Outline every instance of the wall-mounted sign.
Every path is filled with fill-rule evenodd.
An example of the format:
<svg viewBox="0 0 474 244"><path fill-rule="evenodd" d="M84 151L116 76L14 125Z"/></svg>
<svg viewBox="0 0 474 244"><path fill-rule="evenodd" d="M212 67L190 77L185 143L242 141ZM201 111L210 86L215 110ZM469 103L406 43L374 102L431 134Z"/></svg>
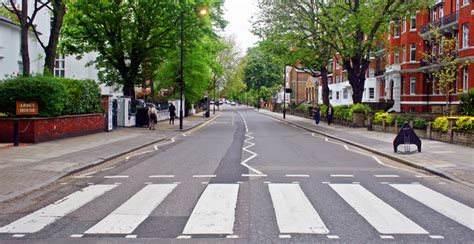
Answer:
<svg viewBox="0 0 474 244"><path fill-rule="evenodd" d="M39 111L38 102L36 101L16 101L16 115L38 115Z"/></svg>

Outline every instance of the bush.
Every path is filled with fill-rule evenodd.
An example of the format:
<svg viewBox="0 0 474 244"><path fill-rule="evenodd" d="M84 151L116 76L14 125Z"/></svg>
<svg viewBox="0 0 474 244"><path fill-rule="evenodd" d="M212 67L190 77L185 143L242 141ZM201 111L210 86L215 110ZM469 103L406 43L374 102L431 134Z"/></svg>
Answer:
<svg viewBox="0 0 474 244"><path fill-rule="evenodd" d="M39 76L34 76L32 77L17 77L8 79L1 83L0 84L0 112L4 113L9 117L15 117L16 109L16 100L29 101L37 101L39 108L39 117L52 117L61 115L64 108L67 94L66 91L66 87L58 78Z"/></svg>
<svg viewBox="0 0 474 244"><path fill-rule="evenodd" d="M473 116L474 114L474 88L471 88L467 93L459 94L459 99L461 102L461 113L468 116Z"/></svg>
<svg viewBox="0 0 474 244"><path fill-rule="evenodd" d="M366 104L363 104L359 103L357 104L353 104L350 108L351 111L350 112L351 118L354 112L364 112L366 115L370 112L372 112L372 110L370 106Z"/></svg>
<svg viewBox="0 0 474 244"><path fill-rule="evenodd" d="M327 113L328 106L323 104L322 104L318 107L320 107L320 111L321 117L326 117Z"/></svg>
<svg viewBox="0 0 474 244"><path fill-rule="evenodd" d="M447 132L448 128L448 121L447 117L437 117L433 123L433 129L437 131L443 132Z"/></svg>
<svg viewBox="0 0 474 244"><path fill-rule="evenodd" d="M421 129L425 129L427 126L427 121L425 119L418 117L416 119L415 117L414 124L413 123L414 127L414 128Z"/></svg>
<svg viewBox="0 0 474 244"><path fill-rule="evenodd" d="M335 106L334 108L333 106L334 112L334 118L340 119L344 119L348 118L349 110L350 108L347 106Z"/></svg>
<svg viewBox="0 0 474 244"><path fill-rule="evenodd" d="M464 116L459 118L458 118L455 123L455 127L454 128L458 130L462 130L469 131L474 130L474 117Z"/></svg>
<svg viewBox="0 0 474 244"><path fill-rule="evenodd" d="M382 121L385 121L385 123L390 125L391 124L394 122L394 119L392 115L388 113L384 112L377 112L376 114L375 112L374 123L377 124L382 124Z"/></svg>
<svg viewBox="0 0 474 244"><path fill-rule="evenodd" d="M405 124L404 123L409 121L409 118L401 115L396 115L395 118L395 123L400 127L401 127Z"/></svg>
<svg viewBox="0 0 474 244"><path fill-rule="evenodd" d="M39 117L54 117L64 115L72 115L94 113L101 112L102 108L100 102L100 88L93 80L76 80L45 76L34 76L32 77L16 77L8 79L0 84L0 112L4 113L9 117L15 117L15 104L16 100L33 101L38 101L39 109Z"/></svg>

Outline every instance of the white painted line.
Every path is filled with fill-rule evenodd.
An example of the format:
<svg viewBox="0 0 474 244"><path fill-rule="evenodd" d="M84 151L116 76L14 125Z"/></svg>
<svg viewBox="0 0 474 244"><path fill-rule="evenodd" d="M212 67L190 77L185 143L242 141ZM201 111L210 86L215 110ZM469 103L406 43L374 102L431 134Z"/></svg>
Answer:
<svg viewBox="0 0 474 244"><path fill-rule="evenodd" d="M399 178L399 175L374 175L374 177L379 178Z"/></svg>
<svg viewBox="0 0 474 244"><path fill-rule="evenodd" d="M83 234L74 234L69 236L72 238L79 238L83 237Z"/></svg>
<svg viewBox="0 0 474 244"><path fill-rule="evenodd" d="M119 182L116 182L113 184L117 185L121 185L123 183Z"/></svg>
<svg viewBox="0 0 474 244"><path fill-rule="evenodd" d="M417 182L411 182L411 184L414 184L417 185L421 183Z"/></svg>
<svg viewBox="0 0 474 244"><path fill-rule="evenodd" d="M416 184L391 184L391 186L396 189L434 210L459 223L467 227L472 230L474 230L474 209L437 192L430 189L422 185Z"/></svg>
<svg viewBox="0 0 474 244"><path fill-rule="evenodd" d="M271 181L264 181L264 184L271 184Z"/></svg>
<svg viewBox="0 0 474 244"><path fill-rule="evenodd" d="M290 239L291 237L291 235L279 235L279 238L282 239Z"/></svg>
<svg viewBox="0 0 474 244"><path fill-rule="evenodd" d="M311 136L314 136L315 134L316 133L312 133Z"/></svg>
<svg viewBox="0 0 474 244"><path fill-rule="evenodd" d="M184 132L182 135L182 136L186 137L187 136Z"/></svg>
<svg viewBox="0 0 474 244"><path fill-rule="evenodd" d="M191 236L189 235L181 235L176 238L178 239L191 239Z"/></svg>
<svg viewBox="0 0 474 244"><path fill-rule="evenodd" d="M148 216L174 189L178 185L174 184L155 184L151 185L147 185L134 195L128 200L99 222L85 232L87 234L131 234L139 224L141 224Z"/></svg>
<svg viewBox="0 0 474 244"><path fill-rule="evenodd" d="M91 185L73 193L51 204L17 220L10 224L0 228L0 233L34 233L39 231L70 213L78 209L93 200L116 187L116 185Z"/></svg>
<svg viewBox="0 0 474 244"><path fill-rule="evenodd" d="M173 182L173 184L181 184L181 182Z"/></svg>
<svg viewBox="0 0 474 244"><path fill-rule="evenodd" d="M130 156L126 156L128 157L125 157L125 161L128 161L130 158Z"/></svg>
<svg viewBox="0 0 474 244"><path fill-rule="evenodd" d="M309 177L309 175L305 174L286 174L286 177Z"/></svg>
<svg viewBox="0 0 474 244"><path fill-rule="evenodd" d="M249 144L241 149L251 154L253 154L252 155L241 162L241 165L247 168L257 174L263 175L264 174L260 171L248 165L247 162L248 162L259 155L258 154L248 149L249 148L255 146L255 143L249 141L255 138L251 136L252 132L245 134L246 138L247 137L244 141L246 143L248 143Z"/></svg>
<svg viewBox="0 0 474 244"><path fill-rule="evenodd" d="M115 168L115 166L110 166L112 167L108 167L100 170L101 171L105 171Z"/></svg>
<svg viewBox="0 0 474 244"><path fill-rule="evenodd" d="M299 184L301 182L297 181L293 181L292 184Z"/></svg>
<svg viewBox="0 0 474 244"><path fill-rule="evenodd" d="M327 136L326 138L325 136L325 141L328 142L329 141Z"/></svg>
<svg viewBox="0 0 474 244"><path fill-rule="evenodd" d="M339 239L339 236L337 235L327 235L327 238L330 239Z"/></svg>
<svg viewBox="0 0 474 244"><path fill-rule="evenodd" d="M435 239L444 239L444 236L438 235L429 235L430 238Z"/></svg>
<svg viewBox="0 0 474 244"><path fill-rule="evenodd" d="M390 235L380 235L380 238L383 239L394 239L394 237Z"/></svg>
<svg viewBox="0 0 474 244"><path fill-rule="evenodd" d="M12 236L12 237L17 238L22 238L26 235L24 234L15 234L13 235Z"/></svg>
<svg viewBox="0 0 474 244"><path fill-rule="evenodd" d="M428 232L392 207L360 185L354 184L330 184L330 187L346 201L353 208L375 228L379 233L386 234L428 234Z"/></svg>
<svg viewBox="0 0 474 244"><path fill-rule="evenodd" d="M61 182L60 185L67 185L69 183L65 182Z"/></svg>
<svg viewBox="0 0 474 244"><path fill-rule="evenodd" d="M154 145L154 147L155 151L159 150L157 145Z"/></svg>
<svg viewBox="0 0 474 244"><path fill-rule="evenodd" d="M416 178L433 178L437 176L429 175L415 175Z"/></svg>
<svg viewBox="0 0 474 244"><path fill-rule="evenodd" d="M330 184L330 182L325 181L323 182L321 183L323 184Z"/></svg>
<svg viewBox="0 0 474 244"><path fill-rule="evenodd" d="M149 178L173 178L176 176L174 175L150 175Z"/></svg>
<svg viewBox="0 0 474 244"><path fill-rule="evenodd" d="M201 182L201 184L209 184L209 182Z"/></svg>
<svg viewBox="0 0 474 244"><path fill-rule="evenodd" d="M370 156L379 164L387 167L396 169L401 170L402 170L413 173L417 173L417 172L404 168L397 167L383 163L378 157L371 155L360 152L357 152L364 155ZM353 151L356 152L358 151Z"/></svg>
<svg viewBox="0 0 474 244"><path fill-rule="evenodd" d="M197 234L233 234L233 229L235 218L235 210L239 188L239 184L211 184L206 187L187 222L183 232L184 235Z"/></svg>
<svg viewBox="0 0 474 244"><path fill-rule="evenodd" d="M380 182L380 184L391 184L388 182Z"/></svg>
<svg viewBox="0 0 474 244"><path fill-rule="evenodd" d="M146 182L143 184L147 185L154 184L151 182Z"/></svg>
<svg viewBox="0 0 474 244"><path fill-rule="evenodd" d="M130 239L138 238L137 237L137 235L126 235L125 238Z"/></svg>
<svg viewBox="0 0 474 244"><path fill-rule="evenodd" d="M294 233L317 234L328 234L329 231L312 205L298 184L270 184L268 185L280 233Z"/></svg>
<svg viewBox="0 0 474 244"><path fill-rule="evenodd" d="M193 178L212 178L216 177L216 175L193 175Z"/></svg>
<svg viewBox="0 0 474 244"><path fill-rule="evenodd" d="M332 174L329 176L334 177L338 177L342 178L347 177L347 178L354 177L354 175L346 174Z"/></svg>
<svg viewBox="0 0 474 244"><path fill-rule="evenodd" d="M129 178L129 176L127 175L116 175L112 176L104 176L104 178L109 179L124 178Z"/></svg>
<svg viewBox="0 0 474 244"><path fill-rule="evenodd" d="M346 150L350 150L349 149L347 145L343 145Z"/></svg>
<svg viewBox="0 0 474 244"><path fill-rule="evenodd" d="M242 174L242 177L267 177L267 175L265 174Z"/></svg>
<svg viewBox="0 0 474 244"><path fill-rule="evenodd" d="M245 182L239 181L235 182L238 184L243 184Z"/></svg>
<svg viewBox="0 0 474 244"><path fill-rule="evenodd" d="M82 176L72 176L72 178L76 179L91 178L94 176L86 176L80 175Z"/></svg>
<svg viewBox="0 0 474 244"><path fill-rule="evenodd" d="M94 183L92 182L88 182L87 185L94 185Z"/></svg>
<svg viewBox="0 0 474 244"><path fill-rule="evenodd" d="M237 235L227 235L226 238L229 239L236 239L240 237Z"/></svg>
<svg viewBox="0 0 474 244"><path fill-rule="evenodd" d="M352 184L360 184L360 182L352 182Z"/></svg>
<svg viewBox="0 0 474 244"><path fill-rule="evenodd" d="M442 182L437 183L441 185L446 185L448 183Z"/></svg>

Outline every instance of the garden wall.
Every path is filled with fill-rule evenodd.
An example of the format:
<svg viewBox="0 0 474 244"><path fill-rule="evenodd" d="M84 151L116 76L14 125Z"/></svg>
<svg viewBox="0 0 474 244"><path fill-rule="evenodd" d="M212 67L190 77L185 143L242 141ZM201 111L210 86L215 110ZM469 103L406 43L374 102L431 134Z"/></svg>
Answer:
<svg viewBox="0 0 474 244"><path fill-rule="evenodd" d="M15 119L19 121L20 141L22 143L36 143L71 137L101 132L105 131L107 123L105 114L90 114L86 115L62 116L61 117L43 118L14 119L10 118L6 119L0 119L0 143L9 143L13 142L13 127Z"/></svg>

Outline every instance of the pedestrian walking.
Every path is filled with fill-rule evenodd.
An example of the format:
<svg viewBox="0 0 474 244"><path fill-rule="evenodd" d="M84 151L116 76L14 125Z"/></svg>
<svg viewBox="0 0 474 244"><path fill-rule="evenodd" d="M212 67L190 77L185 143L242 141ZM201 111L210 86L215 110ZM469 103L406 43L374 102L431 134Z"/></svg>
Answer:
<svg viewBox="0 0 474 244"><path fill-rule="evenodd" d="M151 107L148 109L149 123L149 130L155 130L155 126L157 123L157 111L155 107Z"/></svg>
<svg viewBox="0 0 474 244"><path fill-rule="evenodd" d="M318 127L320 122L320 107L317 105L315 105L312 111L313 113L313 117L315 121L316 126Z"/></svg>
<svg viewBox="0 0 474 244"><path fill-rule="evenodd" d="M172 104L170 104L169 109L169 114L170 118L169 119L169 123L170 125L174 125L174 121L176 114L176 109L174 105Z"/></svg>
<svg viewBox="0 0 474 244"><path fill-rule="evenodd" d="M331 125L333 117L333 108L331 104L329 104L327 110L327 119L328 125Z"/></svg>

